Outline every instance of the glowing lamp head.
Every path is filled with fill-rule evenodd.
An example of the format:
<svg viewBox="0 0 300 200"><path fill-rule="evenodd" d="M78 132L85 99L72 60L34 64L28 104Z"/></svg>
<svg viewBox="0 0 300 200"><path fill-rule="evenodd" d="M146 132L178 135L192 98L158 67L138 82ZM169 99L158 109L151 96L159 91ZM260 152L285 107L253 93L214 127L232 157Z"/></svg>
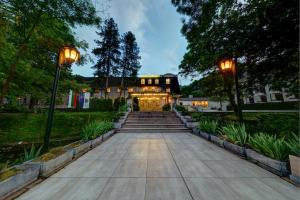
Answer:
<svg viewBox="0 0 300 200"><path fill-rule="evenodd" d="M233 59L231 58L227 58L220 60L219 65L220 70L223 71L234 71L235 69L235 63Z"/></svg>
<svg viewBox="0 0 300 200"><path fill-rule="evenodd" d="M80 56L80 52L74 47L70 46L67 46L63 47L60 51L60 58L59 63L62 64L71 64L79 60Z"/></svg>

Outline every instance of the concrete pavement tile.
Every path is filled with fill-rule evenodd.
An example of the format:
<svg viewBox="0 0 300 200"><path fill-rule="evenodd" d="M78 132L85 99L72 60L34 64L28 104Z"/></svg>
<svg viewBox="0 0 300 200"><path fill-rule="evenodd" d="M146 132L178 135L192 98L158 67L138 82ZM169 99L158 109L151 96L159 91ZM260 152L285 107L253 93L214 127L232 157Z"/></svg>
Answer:
<svg viewBox="0 0 300 200"><path fill-rule="evenodd" d="M49 178L36 187L30 190L17 199L22 200L52 200L56 199L63 200L83 200L81 199L90 200L96 200L99 195L105 186L107 182L108 178Z"/></svg>
<svg viewBox="0 0 300 200"><path fill-rule="evenodd" d="M186 178L186 182L194 199L195 200L240 200L237 198L237 194L234 193L229 186L225 185L222 179L216 178Z"/></svg>
<svg viewBox="0 0 300 200"><path fill-rule="evenodd" d="M111 178L110 180L104 189L98 200L143 200L145 196L145 192L146 178Z"/></svg>
<svg viewBox="0 0 300 200"><path fill-rule="evenodd" d="M199 160L191 160L187 161L177 161L177 164L181 173L183 177L216 177L215 173L208 167L202 162Z"/></svg>
<svg viewBox="0 0 300 200"><path fill-rule="evenodd" d="M286 200L290 199L286 197L280 194L280 193L273 189L257 178L227 178L229 179L224 180L226 185L229 185L233 191L237 194L239 199L248 200Z"/></svg>
<svg viewBox="0 0 300 200"><path fill-rule="evenodd" d="M182 178L147 178L146 191L146 193L145 200L192 200L192 199L184 182Z"/></svg>
<svg viewBox="0 0 300 200"><path fill-rule="evenodd" d="M181 176L176 165L174 161L170 159L165 159L167 160L148 160L148 166L147 173L147 177L179 177Z"/></svg>
<svg viewBox="0 0 300 200"><path fill-rule="evenodd" d="M122 160L120 164L115 171L113 175L113 177L146 177L147 167L147 160Z"/></svg>
<svg viewBox="0 0 300 200"><path fill-rule="evenodd" d="M203 161L216 175L218 177L233 177L231 178L238 177L275 177L275 175L251 163L243 160L238 160L236 161Z"/></svg>

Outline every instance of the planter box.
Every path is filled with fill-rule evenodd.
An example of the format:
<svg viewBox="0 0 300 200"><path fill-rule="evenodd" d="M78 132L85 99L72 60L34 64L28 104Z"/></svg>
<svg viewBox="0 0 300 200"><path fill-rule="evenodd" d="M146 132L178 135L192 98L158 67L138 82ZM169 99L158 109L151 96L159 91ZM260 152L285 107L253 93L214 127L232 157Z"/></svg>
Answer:
<svg viewBox="0 0 300 200"><path fill-rule="evenodd" d="M291 179L292 180L297 183L300 184L300 158L296 156L290 155L289 156L289 160L291 172L292 173L290 177Z"/></svg>
<svg viewBox="0 0 300 200"><path fill-rule="evenodd" d="M208 140L210 140L210 134L207 133L200 130L199 133L200 136Z"/></svg>
<svg viewBox="0 0 300 200"><path fill-rule="evenodd" d="M91 141L87 141L89 142L86 142L76 147L73 147L74 158L75 157L79 157L91 149L92 144Z"/></svg>
<svg viewBox="0 0 300 200"><path fill-rule="evenodd" d="M0 182L0 199L1 199L10 194L18 190L36 180L38 177L40 169L40 165L36 164L35 165L31 164L30 165L25 164L19 165L12 167L15 168L18 170L21 170L14 175Z"/></svg>
<svg viewBox="0 0 300 200"><path fill-rule="evenodd" d="M104 134L103 135L103 140L105 140L109 137L113 135L115 132L115 130L112 130Z"/></svg>
<svg viewBox="0 0 300 200"><path fill-rule="evenodd" d="M98 137L93 140L91 140L91 144L92 148L94 148L99 145L103 142L103 135L102 135Z"/></svg>
<svg viewBox="0 0 300 200"><path fill-rule="evenodd" d="M238 145L231 143L225 140L223 144L224 144L224 148L234 153L244 157L246 155L245 152L245 147L242 147Z"/></svg>
<svg viewBox="0 0 300 200"><path fill-rule="evenodd" d="M186 125L187 128L191 128L191 129L198 126L198 123L196 122L188 122Z"/></svg>
<svg viewBox="0 0 300 200"><path fill-rule="evenodd" d="M196 135L199 135L199 131L200 132L198 128L199 127L195 127L193 128L192 129L192 133Z"/></svg>
<svg viewBox="0 0 300 200"><path fill-rule="evenodd" d="M55 158L48 161L33 161L28 163L28 164L33 165L39 164L40 166L40 176L45 177L47 177L56 170L65 165L73 159L74 154L74 150L66 150L68 151L64 153Z"/></svg>
<svg viewBox="0 0 300 200"><path fill-rule="evenodd" d="M224 147L224 140L223 140L220 138L214 135L210 135L210 140L214 143L221 147Z"/></svg>
<svg viewBox="0 0 300 200"><path fill-rule="evenodd" d="M272 159L268 157L258 153L255 151L250 149L246 149L246 153L247 159L252 161L253 162L266 169L280 176L286 176L288 173L288 167L287 162L280 161Z"/></svg>

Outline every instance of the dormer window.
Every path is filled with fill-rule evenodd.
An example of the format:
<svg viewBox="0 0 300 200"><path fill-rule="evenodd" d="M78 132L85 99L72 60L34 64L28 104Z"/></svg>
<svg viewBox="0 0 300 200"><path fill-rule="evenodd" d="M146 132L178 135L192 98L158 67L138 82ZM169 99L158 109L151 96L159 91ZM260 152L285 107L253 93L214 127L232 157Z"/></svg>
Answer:
<svg viewBox="0 0 300 200"><path fill-rule="evenodd" d="M145 79L141 79L141 85L145 85Z"/></svg>
<svg viewBox="0 0 300 200"><path fill-rule="evenodd" d="M107 88L106 91L108 93L112 92L111 91L111 88Z"/></svg>
<svg viewBox="0 0 300 200"><path fill-rule="evenodd" d="M159 79L155 79L155 84L158 85L159 83Z"/></svg>
<svg viewBox="0 0 300 200"><path fill-rule="evenodd" d="M148 79L148 85L151 85L152 83L152 79Z"/></svg>
<svg viewBox="0 0 300 200"><path fill-rule="evenodd" d="M166 78L166 83L168 86L171 82L170 78Z"/></svg>

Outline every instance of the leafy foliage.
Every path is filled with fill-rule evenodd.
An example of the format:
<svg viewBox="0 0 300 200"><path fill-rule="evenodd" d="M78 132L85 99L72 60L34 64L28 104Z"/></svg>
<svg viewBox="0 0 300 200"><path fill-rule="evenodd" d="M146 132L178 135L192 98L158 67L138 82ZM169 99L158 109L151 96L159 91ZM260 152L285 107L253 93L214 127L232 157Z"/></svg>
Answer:
<svg viewBox="0 0 300 200"><path fill-rule="evenodd" d="M26 147L24 150L24 156L22 160L23 160L23 162L30 160L31 160L38 157L40 154L43 146L38 147L40 148L35 148L34 144L33 143L29 151L27 151Z"/></svg>
<svg viewBox="0 0 300 200"><path fill-rule="evenodd" d="M90 101L90 109L94 111L113 111L113 103L111 99L105 99L91 98Z"/></svg>
<svg viewBox="0 0 300 200"><path fill-rule="evenodd" d="M171 109L171 105L170 104L166 104L162 107L163 111L170 111Z"/></svg>
<svg viewBox="0 0 300 200"><path fill-rule="evenodd" d="M181 105L176 105L175 109L179 112L183 113L181 114L184 115L189 115L189 113L185 107Z"/></svg>
<svg viewBox="0 0 300 200"><path fill-rule="evenodd" d="M298 95L299 51L299 2L296 0L292 0L287 3L280 0L251 1L211 0L171 0L173 4L184 17L182 31L188 42L187 51L180 65L181 73L188 75L197 72L201 74L210 73L216 71L216 63L221 56L228 55L237 57L239 62L239 69L241 73L246 72L248 79L244 86L246 90L251 91L261 85L271 84L273 88L288 88L291 93Z"/></svg>
<svg viewBox="0 0 300 200"><path fill-rule="evenodd" d="M249 142L251 146L251 147L265 155L277 160L281 160L284 161L288 159L289 151L289 149L287 143L285 142L285 138L279 138L275 136L263 133L258 133L251 137L250 138Z"/></svg>
<svg viewBox="0 0 300 200"><path fill-rule="evenodd" d="M113 129L113 124L114 123L105 121L99 122L95 122L95 121L88 124L83 128L82 133L82 139L86 141L92 139L96 138L96 137L105 133Z"/></svg>
<svg viewBox="0 0 300 200"><path fill-rule="evenodd" d="M243 125L227 124L227 126L222 127L219 131L222 135L231 142L244 146L246 145L249 139L249 136L247 132L244 124Z"/></svg>
<svg viewBox="0 0 300 200"><path fill-rule="evenodd" d="M199 122L199 126L200 130L201 130L208 133L215 134L217 133L218 121L213 121L203 120Z"/></svg>
<svg viewBox="0 0 300 200"><path fill-rule="evenodd" d="M84 50L88 47L86 41L79 41L75 38L71 28L78 24L81 25L99 25L100 18L96 15L96 11L90 1L77 0L77 1L64 0L42 1L14 0L8 0L6 1L1 1L0 8L0 21L1 25L0 34L0 43L1 48L0 55L0 103L5 96L12 102L16 97L29 95L33 98L31 104L35 104L39 100L47 101L55 70L57 50L64 44L72 44ZM72 82L70 66L66 66L61 74L63 80L60 83L58 94L64 93L68 86L73 86Z"/></svg>
<svg viewBox="0 0 300 200"><path fill-rule="evenodd" d="M300 139L299 135L297 135L294 133L293 133L291 138L287 140L287 142L286 143L290 150L291 154L295 156L300 157Z"/></svg>

